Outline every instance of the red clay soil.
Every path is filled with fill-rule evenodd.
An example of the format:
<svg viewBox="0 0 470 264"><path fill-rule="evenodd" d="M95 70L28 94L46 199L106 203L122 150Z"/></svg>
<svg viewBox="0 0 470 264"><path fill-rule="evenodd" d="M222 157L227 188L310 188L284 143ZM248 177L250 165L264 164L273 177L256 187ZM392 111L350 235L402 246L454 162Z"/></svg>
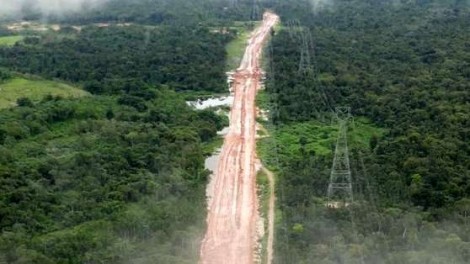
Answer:
<svg viewBox="0 0 470 264"><path fill-rule="evenodd" d="M254 263L258 236L257 234L258 208L255 165L256 161L256 120L255 97L260 85L261 74L260 63L261 55L264 43L269 35L272 28L279 20L278 15L268 12L263 15L263 23L252 34L240 66L234 74L233 90L235 95L230 117L230 129L225 139L217 169L212 180L214 185L213 192L209 194L210 198L208 207L207 230L201 247L200 264L249 264Z"/></svg>

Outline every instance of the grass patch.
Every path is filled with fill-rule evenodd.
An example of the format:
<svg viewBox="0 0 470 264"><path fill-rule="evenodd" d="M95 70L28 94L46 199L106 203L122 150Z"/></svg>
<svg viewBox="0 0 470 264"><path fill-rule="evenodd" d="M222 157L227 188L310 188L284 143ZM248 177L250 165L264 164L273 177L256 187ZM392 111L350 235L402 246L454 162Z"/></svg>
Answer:
<svg viewBox="0 0 470 264"><path fill-rule="evenodd" d="M373 125L371 121L364 117L359 117L355 119L354 128L352 133L353 137L350 140L352 146L365 147L369 147L370 143L370 139L375 136L380 138L386 131L386 129L377 127Z"/></svg>
<svg viewBox="0 0 470 264"><path fill-rule="evenodd" d="M226 46L227 58L226 69L229 70L233 70L237 68L242 60L249 36L249 32L246 29L242 28L238 28L238 33L237 37L233 40Z"/></svg>
<svg viewBox="0 0 470 264"><path fill-rule="evenodd" d="M226 70L228 71L232 70L237 69L240 64L244 54L250 34L260 23L259 21L248 22L234 21L232 29L236 29L238 33L236 38L226 45L227 58L226 63Z"/></svg>
<svg viewBox="0 0 470 264"><path fill-rule="evenodd" d="M49 95L60 96L70 98L70 97L74 98L89 95L89 93L80 89L63 83L44 80L32 80L21 78L14 78L12 79L0 84L0 109L2 109L15 106L18 98L27 97L34 101L40 101L44 96Z"/></svg>
<svg viewBox="0 0 470 264"><path fill-rule="evenodd" d="M0 46L12 46L16 43L20 41L25 37L22 36L3 36L5 37L0 37Z"/></svg>

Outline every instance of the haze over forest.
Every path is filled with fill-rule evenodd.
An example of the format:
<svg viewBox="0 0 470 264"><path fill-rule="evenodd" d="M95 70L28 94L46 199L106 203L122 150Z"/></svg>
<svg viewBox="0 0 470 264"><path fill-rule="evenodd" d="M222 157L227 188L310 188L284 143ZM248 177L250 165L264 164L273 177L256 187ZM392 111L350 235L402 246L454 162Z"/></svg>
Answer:
<svg viewBox="0 0 470 264"><path fill-rule="evenodd" d="M21 17L25 11L35 11L39 12L43 15L65 15L71 12L76 12L81 11L87 9L94 8L99 6L108 1L106 0L2 0L1 5L0 12L0 16L17 17Z"/></svg>

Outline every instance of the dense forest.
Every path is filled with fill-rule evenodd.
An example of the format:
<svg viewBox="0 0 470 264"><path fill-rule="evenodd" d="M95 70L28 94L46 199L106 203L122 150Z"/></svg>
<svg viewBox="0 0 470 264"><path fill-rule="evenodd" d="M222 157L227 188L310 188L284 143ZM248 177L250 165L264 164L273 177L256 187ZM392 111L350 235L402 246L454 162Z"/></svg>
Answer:
<svg viewBox="0 0 470 264"><path fill-rule="evenodd" d="M73 29L65 27L60 33L66 35L54 38L48 35L41 37L27 37L22 43L11 48L0 49L0 66L4 66L16 71L39 75L49 78L55 78L83 85L85 89L95 94L115 94L123 91L130 92L136 86L166 84L177 90L208 91L222 91L226 88L224 71L225 61L221 59L225 56L225 44L234 37L233 33L223 34L213 33L206 27L185 27L181 26L149 27L136 25L134 26L114 26L102 28L93 26L82 29L81 33L76 33Z"/></svg>
<svg viewBox="0 0 470 264"><path fill-rule="evenodd" d="M272 134L275 140L264 143L271 146L269 153L277 153L277 158L266 159L269 165L278 172L279 180L277 191L282 213L278 225L276 263L470 263L469 213L470 209L470 151L468 142L470 134L470 85L470 48L468 44L470 23L470 10L465 1L346 1L323 1L323 6L316 6L307 1L286 4L277 10L283 19L283 27L274 37L271 46L265 51L269 56L267 91L271 99ZM353 176L354 203L338 209L325 208L326 194L333 157L335 134L330 124L335 121L331 113L336 106L350 106L356 122L350 124L349 132L350 157ZM311 142L318 139L325 141L326 152ZM365 137L363 127L373 127ZM307 43L309 33L312 41Z"/></svg>
<svg viewBox="0 0 470 264"><path fill-rule="evenodd" d="M42 102L34 104L26 99L19 99L17 108L2 111L0 117L0 176L1 183L0 224L2 231L0 251L4 262L11 263L128 263L129 259L140 257L137 253L146 252L149 261L168 263L181 263L197 256L197 249L181 243L187 236L200 234L187 229L190 224L201 224L205 216L204 190L207 173L203 166L203 144L214 138L223 121L210 111L193 112L181 98L165 88L154 90L154 97L141 102L139 108L129 106L126 101L112 97L98 97L69 100L47 96ZM139 241L151 239L152 249L147 251L135 248ZM175 257L170 251L178 252Z"/></svg>
<svg viewBox="0 0 470 264"><path fill-rule="evenodd" d="M82 12L72 12L66 15L53 13L45 14L36 9L34 4L23 7L22 17L27 20L38 20L46 18L53 22L79 24L87 24L101 22L128 22L142 24L149 24L153 25L160 24L195 24L199 23L208 24L219 24L224 22L230 22L236 20L251 20L254 16L259 18L261 14L261 7L260 3L255 3L260 7L254 15L252 11L253 5L253 0L194 0L190 1L182 0L113 0L109 1L101 1L102 5L97 5L84 6ZM273 2L270 0L261 0L263 4Z"/></svg>
<svg viewBox="0 0 470 264"><path fill-rule="evenodd" d="M208 110L196 111L187 106L184 95L177 91L213 93L226 91L225 64L227 59L225 45L236 36L234 31L221 33L215 28L197 24L189 25L112 25L108 27L86 26L79 31L65 25L60 31L28 35L15 46L0 46L0 85L15 78L46 79L70 83L88 90L93 95L72 99L49 95L37 102L26 97L17 99L17 107L0 110L0 263L196 263L206 215L205 190L208 171L204 169L204 156L211 152L216 140L216 132L226 125L226 119ZM178 10L178 3L161 8ZM139 12L121 8L121 12Z"/></svg>

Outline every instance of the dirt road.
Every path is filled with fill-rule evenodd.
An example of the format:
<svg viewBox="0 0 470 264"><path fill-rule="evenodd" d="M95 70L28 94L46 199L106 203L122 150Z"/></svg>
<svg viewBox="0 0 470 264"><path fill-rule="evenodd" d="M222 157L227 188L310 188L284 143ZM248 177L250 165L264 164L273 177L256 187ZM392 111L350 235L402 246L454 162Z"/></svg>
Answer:
<svg viewBox="0 0 470 264"><path fill-rule="evenodd" d="M210 196L207 220L207 230L201 248L200 264L248 264L253 263L255 258L254 254L258 237L257 232L258 206L256 184L256 170L255 166L256 156L256 120L255 97L260 85L260 79L261 75L260 62L263 45L273 27L279 19L275 14L267 12L263 17L263 23L251 35L241 64L234 75L233 89L235 96L230 115L230 129L225 139L217 169L212 180L213 187Z"/></svg>

